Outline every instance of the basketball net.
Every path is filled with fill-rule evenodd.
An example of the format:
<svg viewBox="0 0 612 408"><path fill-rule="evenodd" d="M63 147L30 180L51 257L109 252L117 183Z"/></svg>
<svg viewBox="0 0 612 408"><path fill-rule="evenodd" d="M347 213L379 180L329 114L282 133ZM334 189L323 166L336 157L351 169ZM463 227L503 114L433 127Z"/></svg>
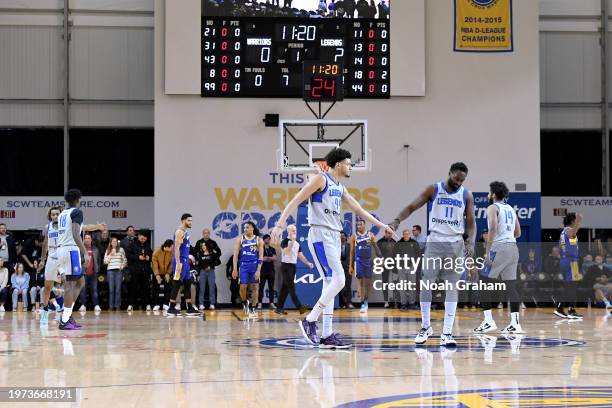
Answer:
<svg viewBox="0 0 612 408"><path fill-rule="evenodd" d="M313 162L315 167L314 169L317 173L321 172L327 172L329 169L329 167L324 159L320 159L322 160L314 160Z"/></svg>

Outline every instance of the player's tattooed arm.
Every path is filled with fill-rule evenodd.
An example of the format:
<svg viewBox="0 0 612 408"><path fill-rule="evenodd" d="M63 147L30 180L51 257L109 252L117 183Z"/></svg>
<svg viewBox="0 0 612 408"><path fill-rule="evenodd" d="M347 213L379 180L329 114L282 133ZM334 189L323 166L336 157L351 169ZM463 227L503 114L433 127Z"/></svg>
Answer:
<svg viewBox="0 0 612 408"><path fill-rule="evenodd" d="M393 221L390 225L396 231L402 221L408 218L412 213L420 208L433 198L435 193L435 185L429 185L420 195L403 209Z"/></svg>
<svg viewBox="0 0 612 408"><path fill-rule="evenodd" d="M578 213L576 215L575 225L574 226L569 228L569 232L568 234L570 238L575 238L581 225L583 217L582 214Z"/></svg>
<svg viewBox="0 0 612 408"><path fill-rule="evenodd" d="M180 261L180 246L182 245L184 237L184 233L183 230L179 229L175 232L175 243L174 247L177 272L181 272L182 268L182 264Z"/></svg>
<svg viewBox="0 0 612 408"><path fill-rule="evenodd" d="M307 183L287 205L282 213L271 234L272 242L279 243L283 231L288 217L295 212L300 203L308 199L314 193L321 190L325 187L325 178L322 174L318 174L311 177Z"/></svg>
<svg viewBox="0 0 612 408"><path fill-rule="evenodd" d="M498 210L497 206L493 205L489 205L487 209L487 213L488 233L489 239L487 239L485 246L485 261L490 263L490 252L494 238L497 234L498 216Z"/></svg>
<svg viewBox="0 0 612 408"><path fill-rule="evenodd" d="M48 225L45 225L43 229L43 233L44 240L42 246L42 250L39 265L39 270L42 270L46 261L47 254L48 248Z"/></svg>
<svg viewBox="0 0 612 408"><path fill-rule="evenodd" d="M101 223L93 224L89 224L83 225L83 230L84 232L88 232L101 231L107 229L107 224L103 222Z"/></svg>
<svg viewBox="0 0 612 408"><path fill-rule="evenodd" d="M232 279L236 279L238 275L238 261L241 243L241 238L240 236L235 240L233 252L233 257L232 261L233 265L232 275Z"/></svg>
<svg viewBox="0 0 612 408"><path fill-rule="evenodd" d="M469 254L473 256L475 248L475 241L477 228L476 223L475 213L474 200L472 193L468 191L466 199L466 208L465 212L466 222L466 232L467 238L466 243ZM490 232L490 236L493 236Z"/></svg>

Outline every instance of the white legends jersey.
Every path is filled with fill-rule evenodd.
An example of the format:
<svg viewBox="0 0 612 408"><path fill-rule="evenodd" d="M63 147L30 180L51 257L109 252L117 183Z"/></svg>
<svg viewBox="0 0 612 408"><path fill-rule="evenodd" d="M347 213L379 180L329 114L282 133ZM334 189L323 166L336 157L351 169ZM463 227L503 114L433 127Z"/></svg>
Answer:
<svg viewBox="0 0 612 408"><path fill-rule="evenodd" d="M514 235L516 215L515 210L509 205L505 203L499 202L495 204L498 209L498 219L497 232L493 242L516 242Z"/></svg>
<svg viewBox="0 0 612 408"><path fill-rule="evenodd" d="M321 192L316 192L310 197L308 207L308 218L310 226L320 226L339 231L343 231L343 224L341 218L342 198L346 191L343 185L333 180L333 178L326 173L322 173L326 181L325 187Z"/></svg>
<svg viewBox="0 0 612 408"><path fill-rule="evenodd" d="M59 229L54 228L52 221L48 226L47 240L48 244L48 249L47 253L49 258L57 258L57 253L59 234Z"/></svg>
<svg viewBox="0 0 612 408"><path fill-rule="evenodd" d="M78 211L80 214L80 210L74 208L70 208L65 210L60 214L58 222L58 228L59 234L58 243L58 247L65 247L72 246L77 247L74 235L73 237L72 226L73 222L72 217L73 212ZM82 232L82 218L81 221L81 234Z"/></svg>
<svg viewBox="0 0 612 408"><path fill-rule="evenodd" d="M456 192L450 193L444 189L444 182L439 182L435 184L435 193L433 199L429 204L429 228L430 234L427 241L455 242L463 239L463 235L465 231L464 216L467 191L462 185Z"/></svg>

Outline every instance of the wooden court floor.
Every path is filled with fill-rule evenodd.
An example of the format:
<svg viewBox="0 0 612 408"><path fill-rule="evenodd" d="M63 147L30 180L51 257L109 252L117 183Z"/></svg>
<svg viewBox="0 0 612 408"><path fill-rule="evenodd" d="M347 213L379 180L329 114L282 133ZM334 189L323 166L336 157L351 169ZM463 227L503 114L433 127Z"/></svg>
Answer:
<svg viewBox="0 0 612 408"><path fill-rule="evenodd" d="M469 332L480 323L481 313L459 309L455 329L459 347L455 350L441 349L435 336L423 347L415 348L413 338L419 326L419 311L401 312L395 310L371 309L365 317L357 311L338 311L334 330L351 339L357 347L347 352L321 351L305 346L299 336L295 313L282 319L265 309L255 321L242 320L241 313L225 310L207 312L206 319L168 319L158 314L115 312L74 314L84 328L79 332L60 332L51 314L48 330L41 330L37 314L29 313L0 313L0 387L77 387L77 403L0 403L0 406L31 407L327 407L517 407L612 406L612 321L602 309L580 310L585 316L584 321L566 322L553 316L550 309L528 309L522 312L522 324L527 334L507 338L498 333L477 337ZM435 333L439 336L443 311L434 311L432 315ZM506 324L508 310L493 311L498 327Z"/></svg>

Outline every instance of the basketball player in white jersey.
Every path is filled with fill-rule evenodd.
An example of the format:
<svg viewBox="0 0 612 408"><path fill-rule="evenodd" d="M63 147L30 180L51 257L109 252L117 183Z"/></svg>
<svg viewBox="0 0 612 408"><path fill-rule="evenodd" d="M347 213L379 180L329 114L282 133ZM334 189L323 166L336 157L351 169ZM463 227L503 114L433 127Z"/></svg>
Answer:
<svg viewBox="0 0 612 408"><path fill-rule="evenodd" d="M440 346L456 347L456 342L452 336L452 332L457 305L458 295L456 284L461 278L461 274L457 272L459 261L465 257L466 247L469 254L474 254L474 240L476 232L476 227L473 194L462 186L467 176L468 168L464 163L459 162L451 165L448 179L429 186L420 194L418 198L403 209L391 225L395 229L416 210L429 202L429 233L423 259L421 297L420 302L422 321L422 326L414 340L417 345L424 344L433 333L431 325L430 316L432 293L427 287L433 283L439 278L450 287L446 289L445 307L445 315L443 329L440 339ZM450 265L452 260L455 268L444 268Z"/></svg>
<svg viewBox="0 0 612 408"><path fill-rule="evenodd" d="M81 192L76 189L71 189L66 192L64 197L68 207L60 214L58 221L58 257L60 274L65 275L65 304L64 309L59 326L59 330L78 330L81 328L76 323L72 317L72 309L81 289L84 284L84 280L82 266L89 264L90 259L81 237L83 221L83 214L79 207L81 196Z"/></svg>
<svg viewBox="0 0 612 408"><path fill-rule="evenodd" d="M43 326L48 324L48 304L54 284L60 280L59 269L59 264L57 252L59 234L58 225L58 219L61 212L61 207L55 206L49 209L48 214L49 223L44 227L43 232L44 239L41 260L41 268L44 267L45 271L45 280L43 293L42 306L40 325Z"/></svg>
<svg viewBox="0 0 612 408"><path fill-rule="evenodd" d="M323 280L323 288L319 300L307 317L299 323L299 327L306 341L323 349L335 349L350 348L351 344L344 344L332 330L332 324L335 296L344 288L345 276L341 261L341 246L340 233L343 229L341 213L343 203L366 221L391 232L390 227L382 223L362 208L341 183L342 179L350 177L352 168L351 155L348 151L338 148L333 150L324 158L329 168L327 172L314 175L293 199L287 205L271 234L274 242L279 243L287 219L297 208L299 204L308 199L308 218L309 224L308 245L316 266ZM317 336L316 322L323 313L323 330L320 340Z"/></svg>
<svg viewBox="0 0 612 408"><path fill-rule="evenodd" d="M502 334L518 334L523 333L519 320L520 297L517 288L517 270L519 258L519 253L516 240L521 234L521 228L514 209L505 202L510 191L504 182L495 181L490 184L489 205L487 209L488 237L485 249L485 267L480 271L481 281L488 283L494 283L501 279L505 283L511 307L511 323L502 330ZM474 333L479 334L485 333L498 329L492 317L493 300L498 301L505 301L505 299L491 299L492 293L484 291L480 295L484 316L484 320L478 328L474 329Z"/></svg>

